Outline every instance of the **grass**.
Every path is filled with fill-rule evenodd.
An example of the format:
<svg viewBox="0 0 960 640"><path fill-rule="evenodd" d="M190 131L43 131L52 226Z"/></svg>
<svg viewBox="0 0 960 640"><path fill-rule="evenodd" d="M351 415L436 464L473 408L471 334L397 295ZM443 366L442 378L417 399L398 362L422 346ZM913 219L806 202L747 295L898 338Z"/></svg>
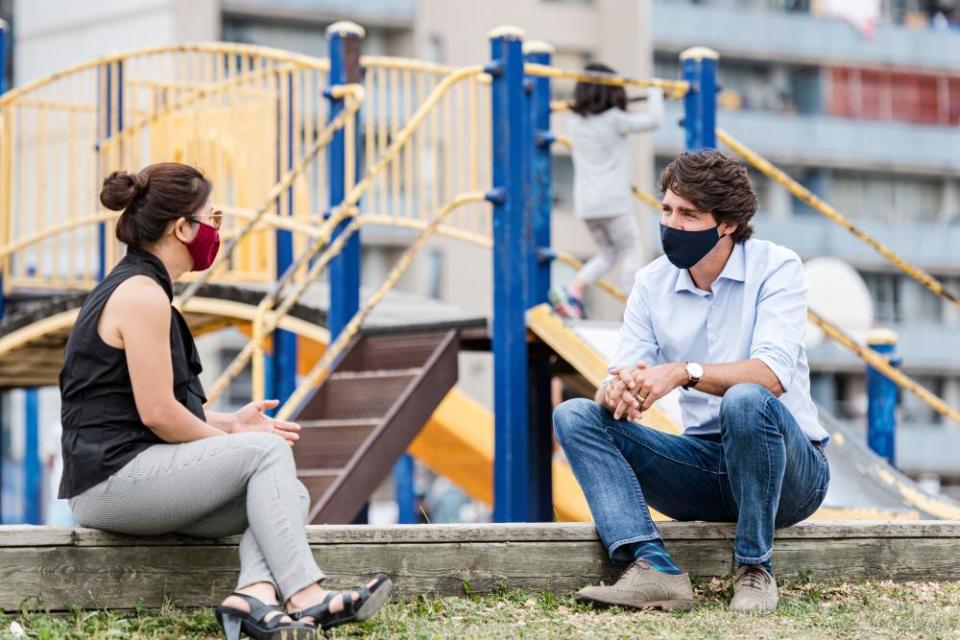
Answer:
<svg viewBox="0 0 960 640"><path fill-rule="evenodd" d="M569 596L535 595L518 591L464 598L421 598L412 602L388 604L377 618L362 625L348 625L335 630L332 637L383 639L403 638L446 639L475 638L650 638L688 639L715 638L945 638L960 638L960 583L818 583L800 580L783 585L780 610L773 616L747 616L728 613L724 607L732 592L730 580L713 580L697 585L697 608L691 613L638 612L615 609L596 610L577 603ZM12 621L24 627L23 637L45 639L129 638L134 639L212 639L222 637L210 610L185 612L168 607L160 611L110 612L76 612L59 616L27 610L16 616L0 616L0 638L18 637L9 632Z"/></svg>

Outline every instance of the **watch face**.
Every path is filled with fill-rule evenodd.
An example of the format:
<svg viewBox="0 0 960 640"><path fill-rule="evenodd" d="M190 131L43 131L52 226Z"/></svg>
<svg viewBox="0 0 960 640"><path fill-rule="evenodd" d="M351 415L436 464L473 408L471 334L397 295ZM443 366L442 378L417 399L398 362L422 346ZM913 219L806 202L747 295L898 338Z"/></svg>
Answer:
<svg viewBox="0 0 960 640"><path fill-rule="evenodd" d="M699 379L703 377L703 369L701 365L695 362L687 363L687 371L689 376L694 379Z"/></svg>

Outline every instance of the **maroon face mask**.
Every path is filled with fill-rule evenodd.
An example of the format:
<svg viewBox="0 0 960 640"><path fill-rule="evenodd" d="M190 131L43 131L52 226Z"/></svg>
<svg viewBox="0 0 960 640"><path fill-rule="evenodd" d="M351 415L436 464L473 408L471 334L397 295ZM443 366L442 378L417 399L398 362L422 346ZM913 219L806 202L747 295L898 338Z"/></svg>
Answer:
<svg viewBox="0 0 960 640"><path fill-rule="evenodd" d="M220 245L220 238L218 230L214 227L205 223L199 222L199 228L197 233L193 240L185 245L192 258L193 262L193 271L203 271L210 267L216 258Z"/></svg>

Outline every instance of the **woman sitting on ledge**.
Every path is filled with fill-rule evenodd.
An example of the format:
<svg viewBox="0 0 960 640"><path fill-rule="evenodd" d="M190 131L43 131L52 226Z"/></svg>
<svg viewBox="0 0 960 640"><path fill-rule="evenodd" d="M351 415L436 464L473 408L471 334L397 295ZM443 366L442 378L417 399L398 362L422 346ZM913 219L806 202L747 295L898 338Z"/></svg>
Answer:
<svg viewBox="0 0 960 640"><path fill-rule="evenodd" d="M236 640L242 631L254 638L314 638L318 629L369 618L386 601L392 584L384 576L350 592L325 591L319 584L325 577L314 561L305 533L309 494L298 480L291 448L298 438L299 425L271 419L262 412L277 406L276 400L252 403L232 415L203 410L206 399L198 377L202 368L191 333L181 314L171 305L174 281L187 272L207 269L218 255L221 214L208 206L212 184L196 169L176 162L150 165L138 173L115 172L104 180L100 201L109 209L123 211L116 226L117 238L129 248L126 256L87 297L68 340L61 379L64 471L60 490L81 525L132 535L179 534L211 538L242 534L239 550L241 570L236 591L215 611L228 640Z"/></svg>

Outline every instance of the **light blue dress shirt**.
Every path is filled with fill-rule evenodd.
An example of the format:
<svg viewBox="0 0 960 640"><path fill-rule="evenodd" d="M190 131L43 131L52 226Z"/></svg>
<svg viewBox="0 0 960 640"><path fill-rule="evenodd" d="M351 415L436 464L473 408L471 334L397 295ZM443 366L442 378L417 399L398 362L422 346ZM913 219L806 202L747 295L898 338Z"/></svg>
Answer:
<svg viewBox="0 0 960 640"><path fill-rule="evenodd" d="M751 239L736 245L723 270L709 292L698 289L687 270L675 267L663 255L638 272L626 306L613 365L634 365L641 360L649 365L691 361L706 364L720 364L757 358L767 364L780 381L785 392L779 398L811 440L824 442L830 437L819 422L817 411L810 395L809 367L804 342L807 319L807 287L804 267L795 252L767 241ZM692 389L680 390L680 402L684 430L688 435L719 434L719 414L721 398Z"/></svg>

